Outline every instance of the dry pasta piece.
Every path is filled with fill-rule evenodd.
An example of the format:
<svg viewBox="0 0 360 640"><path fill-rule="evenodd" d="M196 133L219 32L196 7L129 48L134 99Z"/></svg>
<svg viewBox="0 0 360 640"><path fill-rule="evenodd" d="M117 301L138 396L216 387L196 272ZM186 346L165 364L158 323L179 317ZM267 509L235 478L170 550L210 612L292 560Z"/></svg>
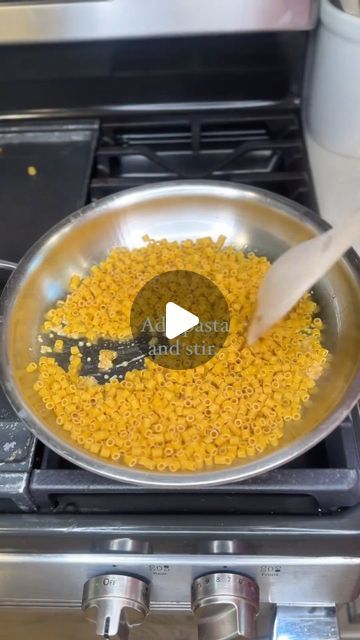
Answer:
<svg viewBox="0 0 360 640"><path fill-rule="evenodd" d="M61 353L63 350L64 345L64 341L60 339L57 339L54 344L54 352L59 353Z"/></svg>
<svg viewBox="0 0 360 640"><path fill-rule="evenodd" d="M107 371L107 370L111 369L113 361L117 356L117 352L112 350L102 349L99 353L99 369L103 371Z"/></svg>
<svg viewBox="0 0 360 640"><path fill-rule="evenodd" d="M31 362L27 365L26 370L29 373L31 373L37 370L38 366L39 365L35 362ZM38 386L37 389L38 391Z"/></svg>

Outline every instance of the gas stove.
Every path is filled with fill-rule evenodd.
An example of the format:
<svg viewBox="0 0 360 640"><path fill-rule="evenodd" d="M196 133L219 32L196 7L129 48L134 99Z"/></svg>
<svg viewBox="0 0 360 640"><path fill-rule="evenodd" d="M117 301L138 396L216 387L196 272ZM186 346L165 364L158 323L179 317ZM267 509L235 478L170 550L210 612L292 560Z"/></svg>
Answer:
<svg viewBox="0 0 360 640"><path fill-rule="evenodd" d="M296 460L278 469L246 481L218 487L167 491L117 483L73 466L36 440L16 416L0 391L0 615L16 640L22 639L19 611L29 638L37 637L40 627L64 640L76 633L82 638L91 637L91 628L85 618L97 618L97 633L107 639L119 630L120 637L132 639L221 640L238 637L268 638L334 640L339 637L336 608L357 598L360 581L360 418L358 406L326 440ZM0 192L1 223L0 260L16 262L39 237L65 215L87 203L132 186L173 179L212 179L239 182L271 190L318 211L301 122L301 86L307 37L304 31L273 33L250 33L211 38L189 36L184 40L169 37L147 41L145 56L141 41L134 40L46 45L18 45L0 50ZM355 621L360 617L355 603L339 612ZM4 283L9 273L0 268L0 283ZM12 68L21 69L20 76L12 77Z"/></svg>
<svg viewBox="0 0 360 640"><path fill-rule="evenodd" d="M137 593L136 615L143 617L149 608L149 598L139 594L138 578L151 585L151 612L196 612L206 638L216 637L216 626L206 624L207 607L215 599L219 608L228 596L233 611L242 612L242 624L250 624L257 606L255 594L248 605L247 582L240 588L233 575L251 578L260 588L260 602L277 603L276 633L279 637L292 621L288 603L304 606L294 611L305 625L318 624L336 638L335 602L351 601L356 594L360 567L357 526L360 501L360 417L358 408L324 441L290 464L250 480L224 486L181 491L156 490L114 482L79 469L36 441L13 412L2 393L0 397L0 492L2 567L8 580L0 583L0 603L80 608L82 587L88 578L106 575L88 586L83 602L86 610L107 602L99 618L98 631L106 636L106 619L116 626L125 595ZM5 173L7 157L11 165L16 150L16 167L21 167L26 189L33 190L31 205L39 214L17 245L10 223L0 242L3 257L16 261L44 230L74 207L126 188L153 181L181 178L212 178L243 182L275 191L313 209L316 205L298 108L174 110L170 112L130 114L115 118L86 121L52 121L2 126L1 135ZM75 176L62 212L60 207L49 208L49 199L56 189L51 184L51 166L55 166L55 184L59 174L57 162L49 163L48 153L64 159L70 176ZM24 201L15 202L10 214L13 227L24 216ZM46 165L46 180L33 184L27 170L30 165L40 177ZM14 184L7 182L0 197L6 201L13 197ZM199 576L210 574L209 582L195 582L192 594L189 585ZM320 604L316 618L309 616L307 605ZM49 575L56 575L56 586L49 590ZM28 590L29 575L37 575L36 583ZM231 629L231 614L221 610Z"/></svg>
<svg viewBox="0 0 360 640"><path fill-rule="evenodd" d="M12 229L24 218L24 208L29 206L27 196L14 202L14 181L5 180L1 192L3 206L13 198L13 203L0 245L5 257L17 260L45 229L73 208L123 189L151 182L181 178L219 179L243 182L269 189L314 209L316 205L298 109L253 109L246 111L227 110L183 111L159 114L147 113L102 121L33 123L1 128L3 175L13 172L15 154L20 179L24 182L22 193L33 198L31 205L37 212L37 219L17 243ZM209 489L175 492L130 486L99 477L74 466L37 442L16 416L1 392L0 399L0 511L93 514L107 513L250 514L306 514L327 513L360 504L360 422L358 408L326 440L284 467L248 481ZM66 168L69 188L61 210L57 194L57 183ZM34 177L28 175L29 166L36 172ZM47 175L42 179L45 166Z"/></svg>

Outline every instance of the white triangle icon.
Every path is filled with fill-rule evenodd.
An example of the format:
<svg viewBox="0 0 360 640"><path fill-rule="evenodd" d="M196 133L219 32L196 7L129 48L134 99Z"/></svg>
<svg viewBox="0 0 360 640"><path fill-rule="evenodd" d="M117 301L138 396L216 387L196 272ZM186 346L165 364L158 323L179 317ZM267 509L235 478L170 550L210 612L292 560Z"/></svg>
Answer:
<svg viewBox="0 0 360 640"><path fill-rule="evenodd" d="M166 305L165 334L168 339L173 339L196 326L199 322L199 318L195 315L178 305L172 302L168 302Z"/></svg>

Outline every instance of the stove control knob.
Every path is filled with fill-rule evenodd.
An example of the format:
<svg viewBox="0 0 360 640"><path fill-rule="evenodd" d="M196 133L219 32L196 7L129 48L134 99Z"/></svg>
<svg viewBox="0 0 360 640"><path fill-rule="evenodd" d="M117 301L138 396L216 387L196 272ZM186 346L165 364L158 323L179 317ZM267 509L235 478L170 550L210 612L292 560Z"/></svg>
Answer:
<svg viewBox="0 0 360 640"><path fill-rule="evenodd" d="M83 593L82 608L87 618L96 623L96 634L105 638L118 635L121 640L127 640L131 628L142 623L145 617L149 612L150 588L144 581L137 578L121 575L101 575L90 579L85 584Z"/></svg>
<svg viewBox="0 0 360 640"><path fill-rule="evenodd" d="M198 578L192 584L192 609L198 620L199 640L234 640L238 638L249 640L255 636L255 620L259 607L259 589L255 581L247 577L231 573L212 573Z"/></svg>

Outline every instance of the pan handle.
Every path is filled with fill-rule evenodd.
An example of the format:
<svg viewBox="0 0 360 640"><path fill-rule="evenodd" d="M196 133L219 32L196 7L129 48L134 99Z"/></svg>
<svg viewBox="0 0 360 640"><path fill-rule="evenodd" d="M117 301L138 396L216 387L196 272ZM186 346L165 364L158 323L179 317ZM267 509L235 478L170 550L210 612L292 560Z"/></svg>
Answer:
<svg viewBox="0 0 360 640"><path fill-rule="evenodd" d="M16 263L9 261L0 259L0 270L2 269L7 270L12 272L16 269L17 265ZM3 316L0 316L0 325L1 325L3 320ZM1 291L0 294L1 296Z"/></svg>
<svg viewBox="0 0 360 640"><path fill-rule="evenodd" d="M16 269L17 265L16 263L9 261L0 259L0 269L4 269L6 270L13 271Z"/></svg>

